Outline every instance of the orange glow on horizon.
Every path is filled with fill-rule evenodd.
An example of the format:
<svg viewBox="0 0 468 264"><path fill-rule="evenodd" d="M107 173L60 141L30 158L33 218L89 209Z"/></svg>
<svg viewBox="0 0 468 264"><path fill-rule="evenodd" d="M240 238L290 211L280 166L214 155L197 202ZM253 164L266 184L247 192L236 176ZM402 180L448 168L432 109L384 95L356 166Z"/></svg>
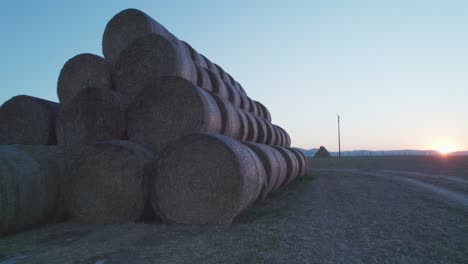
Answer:
<svg viewBox="0 0 468 264"><path fill-rule="evenodd" d="M438 152L442 155L446 155L456 151L456 149L453 145L449 143L443 142L444 143L439 143L434 145L432 148L434 150Z"/></svg>

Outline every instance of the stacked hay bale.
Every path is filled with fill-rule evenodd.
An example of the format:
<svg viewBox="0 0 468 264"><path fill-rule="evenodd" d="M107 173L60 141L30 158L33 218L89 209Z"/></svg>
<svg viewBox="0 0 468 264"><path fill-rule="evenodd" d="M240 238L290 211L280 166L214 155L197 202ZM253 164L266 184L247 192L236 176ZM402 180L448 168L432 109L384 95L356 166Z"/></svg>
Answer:
<svg viewBox="0 0 468 264"><path fill-rule="evenodd" d="M64 171L63 153L61 149L55 146L2 145L0 151L0 235L7 234L53 220L59 209L58 207L60 178Z"/></svg>
<svg viewBox="0 0 468 264"><path fill-rule="evenodd" d="M59 109L59 104L35 97L23 95L18 95L5 102L0 108L0 144L17 144L40 145L55 145L57 141L55 130L56 117Z"/></svg>
<svg viewBox="0 0 468 264"><path fill-rule="evenodd" d="M164 221L189 224L228 224L241 212L257 201L263 201L270 194L305 174L307 167L305 156L299 151L290 147L291 141L289 134L282 128L272 123L270 111L261 103L250 98L243 87L228 73L184 42L177 38L153 19L139 10L129 9L121 12L111 19L105 29L103 39L103 57L91 54L79 54L65 63L59 75L57 89L60 104L28 96L17 96L6 102L0 109L0 144L15 144L58 145L54 147L40 146L36 148L17 145L0 147L0 189L0 210L0 235L67 216L79 222L92 223L121 223L139 220L150 211L157 213Z"/></svg>

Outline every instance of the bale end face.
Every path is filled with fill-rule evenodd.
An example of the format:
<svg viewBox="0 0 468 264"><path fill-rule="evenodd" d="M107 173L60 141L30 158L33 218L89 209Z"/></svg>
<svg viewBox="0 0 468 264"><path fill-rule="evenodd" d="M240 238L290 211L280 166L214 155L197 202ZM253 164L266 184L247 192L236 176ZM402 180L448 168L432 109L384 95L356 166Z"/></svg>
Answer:
<svg viewBox="0 0 468 264"><path fill-rule="evenodd" d="M66 62L60 72L57 87L57 92L59 99L62 104L67 104L82 90L88 87L93 87L112 90L111 70L112 66L111 62L99 56L91 54L79 54Z"/></svg>
<svg viewBox="0 0 468 264"><path fill-rule="evenodd" d="M0 108L0 144L14 144L37 145L55 145L57 142L55 131L56 116L59 108L59 104L35 97L23 95L19 95L12 98L5 102Z"/></svg>
<svg viewBox="0 0 468 264"><path fill-rule="evenodd" d="M197 72L193 63L190 58L181 47L160 35L154 34L150 34L136 40L129 46L122 51L112 70L112 78L115 90L128 95L133 98L139 94L145 86L155 78L162 76L178 76L186 79L194 83L197 83Z"/></svg>
<svg viewBox="0 0 468 264"><path fill-rule="evenodd" d="M174 41L178 40L165 28L145 13L136 9L126 9L115 15L107 24L103 35L102 44L102 48L105 58L112 60L117 60L121 52L126 48L131 45L132 42L141 37L151 34L158 34Z"/></svg>
<svg viewBox="0 0 468 264"><path fill-rule="evenodd" d="M158 165L158 170L155 182L152 186L155 191L152 197L152 203L156 211L159 211L165 221L186 224L229 224L243 210L256 200L265 182L265 172L260 161L252 151L238 141L225 136L204 134L190 134L183 137L167 146L161 155Z"/></svg>
<svg viewBox="0 0 468 264"><path fill-rule="evenodd" d="M155 79L146 86L142 93L138 95L130 106L127 112L128 136L133 141L141 143L157 153L169 142L176 139L184 134L196 132L213 133L220 133L222 127L220 111L212 96L207 92L188 81L180 77L168 76Z"/></svg>
<svg viewBox="0 0 468 264"><path fill-rule="evenodd" d="M71 172L70 192L67 202L72 218L77 221L87 223L123 223L137 221L143 213L148 196L148 184L155 168L155 158L153 154L137 144L126 141L109 141L92 146L72 165Z"/></svg>
<svg viewBox="0 0 468 264"><path fill-rule="evenodd" d="M299 168L299 164L297 159L293 152L288 149L288 148L276 146L274 148L280 152L284 159L286 163L287 167L287 178L283 185L288 184L294 180L298 176Z"/></svg>
<svg viewBox="0 0 468 264"><path fill-rule="evenodd" d="M125 112L128 102L127 98L115 92L105 89L89 87L79 92L68 104L61 108L57 120L57 136L59 145L65 146L70 153L79 153L85 146L94 144L99 141L122 139L126 135Z"/></svg>
<svg viewBox="0 0 468 264"><path fill-rule="evenodd" d="M64 161L62 160L63 154L60 148L53 146L15 145L9 145L0 147L0 235L8 234L43 224L52 222L55 213L58 209L58 199L59 183L65 171Z"/></svg>

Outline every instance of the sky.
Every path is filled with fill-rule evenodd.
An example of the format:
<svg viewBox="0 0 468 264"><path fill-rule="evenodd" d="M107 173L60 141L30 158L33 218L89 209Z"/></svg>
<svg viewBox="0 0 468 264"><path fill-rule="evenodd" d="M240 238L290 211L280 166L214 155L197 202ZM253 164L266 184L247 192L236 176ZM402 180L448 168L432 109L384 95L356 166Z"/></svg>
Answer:
<svg viewBox="0 0 468 264"><path fill-rule="evenodd" d="M454 150L468 150L468 1L396 0L386 1L334 0L324 1L240 0L234 1L212 0L116 1L48 1L0 0L0 54L0 104L20 93L57 101L56 86L60 69L68 59L80 53L94 53L102 56L101 41L105 25L115 14L127 8L138 8L162 24L180 39L189 43L198 51L221 66L243 85L250 97L263 103L270 109L273 122L285 128L292 137L292 145L308 149L323 146L332 151L337 150L337 113L341 116L341 150L367 149L372 150L450 148Z"/></svg>

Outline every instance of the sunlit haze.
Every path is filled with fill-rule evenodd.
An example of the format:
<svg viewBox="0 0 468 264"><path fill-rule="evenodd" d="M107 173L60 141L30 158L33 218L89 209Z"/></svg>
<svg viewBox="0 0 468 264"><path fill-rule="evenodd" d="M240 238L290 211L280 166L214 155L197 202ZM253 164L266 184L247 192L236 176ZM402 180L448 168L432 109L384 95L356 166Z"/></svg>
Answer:
<svg viewBox="0 0 468 264"><path fill-rule="evenodd" d="M400 0L388 1L188 1L0 1L0 30L2 35L0 69L1 86L0 103L18 94L26 94L57 101L56 84L60 69L67 60L78 53L94 53L102 56L101 45L102 34L108 20L121 10L133 7L146 12L180 38L221 66L241 83L253 99L263 102L271 111L273 121L286 129L291 135L292 145L304 148L316 148L322 145L333 151L338 150L336 113L341 115L341 150L435 149L442 153L468 149L468 1L406 1Z"/></svg>

